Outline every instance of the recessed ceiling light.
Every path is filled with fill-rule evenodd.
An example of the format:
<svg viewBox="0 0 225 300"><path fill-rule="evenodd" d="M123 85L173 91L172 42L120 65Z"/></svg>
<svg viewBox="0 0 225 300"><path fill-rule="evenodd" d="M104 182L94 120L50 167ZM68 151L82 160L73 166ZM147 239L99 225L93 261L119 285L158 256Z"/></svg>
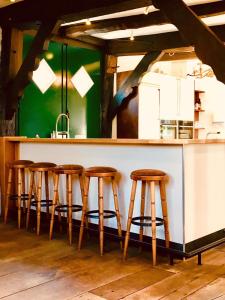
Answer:
<svg viewBox="0 0 225 300"><path fill-rule="evenodd" d="M91 23L90 19L86 19L86 23L85 21L86 25L90 26L91 24Z"/></svg>

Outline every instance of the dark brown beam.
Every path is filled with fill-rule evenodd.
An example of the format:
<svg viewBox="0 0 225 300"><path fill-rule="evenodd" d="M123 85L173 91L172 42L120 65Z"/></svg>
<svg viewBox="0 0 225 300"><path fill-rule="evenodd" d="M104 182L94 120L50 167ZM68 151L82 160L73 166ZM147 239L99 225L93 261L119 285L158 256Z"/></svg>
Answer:
<svg viewBox="0 0 225 300"><path fill-rule="evenodd" d="M114 75L117 71L117 57L109 55L105 55L103 64L104 64L103 72L102 77L102 87L101 108L101 136L106 138L110 138L111 137L112 129L112 122L110 118L109 120L109 114L110 106L112 102L113 98L114 82Z"/></svg>
<svg viewBox="0 0 225 300"><path fill-rule="evenodd" d="M138 0L140 1L132 0L84 0L86 1L80 0L65 0L61 1L49 0L26 0L0 9L0 22L3 23L10 21L13 22L28 22L37 21L48 20L55 17L62 20L67 22L79 20L85 18L89 18L112 13L148 6L152 4L152 0Z"/></svg>
<svg viewBox="0 0 225 300"><path fill-rule="evenodd" d="M58 34L52 34L50 38L52 40L50 41L55 41L55 42L67 44L75 47L86 48L96 50L100 50L105 49L106 45L106 43L103 39L99 39L94 37L88 36L82 36L78 38L74 39L66 37L59 36ZM25 30L24 33L30 35L35 36L37 32L37 30Z"/></svg>
<svg viewBox="0 0 225 300"><path fill-rule="evenodd" d="M191 44L195 46L195 51L198 57L206 64L211 66L218 80L219 80L225 83L225 45L209 27L205 25L189 7L181 0L172 0L168 1L164 0L154 0L154 5L162 11L179 30L181 35Z"/></svg>
<svg viewBox="0 0 225 300"><path fill-rule="evenodd" d="M9 82L8 87L6 94L7 95L6 112L6 118L11 119L13 115L17 108L19 99L21 96L24 89L29 82L31 77L32 73L37 67L39 63L38 55L41 55L42 51L48 49L49 38L53 31L58 30L59 24L56 19L42 24L39 29L34 39L29 51L22 64L18 72L11 82Z"/></svg>
<svg viewBox="0 0 225 300"><path fill-rule="evenodd" d="M88 34L99 33L103 33L117 30L134 29L154 25L159 25L166 24L170 23L166 16L159 11L155 11L146 15L145 14L111 19L108 19L100 21L94 21L91 25L81 24L66 26L61 27L60 31L62 35L76 36L84 33ZM217 1L217 2L201 4L202 5L195 5L189 6L198 16L202 17L206 17L214 15L221 14L225 12L225 1Z"/></svg>
<svg viewBox="0 0 225 300"><path fill-rule="evenodd" d="M145 72L149 69L149 67L157 61L163 56L163 52L155 51L156 52L151 51L145 55L133 71L128 77L121 85L121 86L114 97L110 107L109 118L111 122L117 113L119 107L124 99L132 92L132 88L133 86L137 86L141 76Z"/></svg>
<svg viewBox="0 0 225 300"><path fill-rule="evenodd" d="M107 40L107 53L118 56L121 55L144 54L150 50L155 51L159 51L169 49L185 47L194 45L192 43L185 40L177 30L176 32L172 32L145 36L137 36L134 41L130 41L129 38L123 39ZM213 32L223 41L225 41L225 25L214 26L210 27Z"/></svg>

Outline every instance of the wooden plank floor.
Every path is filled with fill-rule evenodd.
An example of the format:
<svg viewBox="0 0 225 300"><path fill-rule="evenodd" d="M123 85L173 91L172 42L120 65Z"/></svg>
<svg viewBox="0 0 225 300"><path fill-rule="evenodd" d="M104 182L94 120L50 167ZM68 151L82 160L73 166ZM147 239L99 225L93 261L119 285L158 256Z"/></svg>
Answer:
<svg viewBox="0 0 225 300"><path fill-rule="evenodd" d="M103 257L99 256L98 244L94 238L87 242L79 253L76 249L76 240L71 248L67 243L66 236L58 235L53 241L49 241L47 233L37 237L34 233L18 230L12 224L8 225L0 224L0 299L13 300L83 300L123 299L130 300L159 299L175 299L208 300L212 299L225 300L225 244L203 254L203 266L198 266L196 258L185 261L176 261L175 266L169 266L166 258L158 257L158 264L154 269L151 264L151 252L143 251L141 255L136 248L129 248L129 259L124 263L121 259L121 253L117 242L107 242L106 251Z"/></svg>

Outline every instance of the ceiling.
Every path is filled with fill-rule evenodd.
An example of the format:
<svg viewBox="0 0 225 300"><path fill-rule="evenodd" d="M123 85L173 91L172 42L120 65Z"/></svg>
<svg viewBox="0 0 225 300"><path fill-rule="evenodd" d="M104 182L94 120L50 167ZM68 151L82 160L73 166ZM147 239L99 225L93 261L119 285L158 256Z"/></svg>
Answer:
<svg viewBox="0 0 225 300"><path fill-rule="evenodd" d="M13 3L22 1L24 0L16 0L13 2L12 0L12 2L9 0L0 0L0 8L13 4Z"/></svg>
<svg viewBox="0 0 225 300"><path fill-rule="evenodd" d="M166 24L162 25L154 25L146 27L141 27L137 29L132 29L119 30L107 32L96 32L96 30L92 31L87 29L86 34L99 38L109 40L113 39L128 38L132 35L134 36L139 36L157 34L169 32L177 31L177 28L172 24ZM139 15L143 15L147 11L148 14L158 10L152 5L148 7L144 7L127 11L106 15L96 17L88 19L92 22L110 19L130 16ZM225 24L225 13L219 15L202 18L202 20L206 25L211 26ZM195 5L207 3L218 2L225 0L182 0L188 5ZM65 23L61 26L66 26L76 24L80 24L85 23L87 19L83 19L75 22ZM69 36L73 38L73 33ZM74 38L76 34L75 32Z"/></svg>

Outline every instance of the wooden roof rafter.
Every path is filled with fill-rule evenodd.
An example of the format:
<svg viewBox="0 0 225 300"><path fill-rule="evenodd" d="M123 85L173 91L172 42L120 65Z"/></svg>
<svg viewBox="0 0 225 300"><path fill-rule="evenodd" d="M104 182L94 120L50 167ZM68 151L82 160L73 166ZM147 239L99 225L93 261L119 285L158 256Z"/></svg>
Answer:
<svg viewBox="0 0 225 300"><path fill-rule="evenodd" d="M103 33L112 31L130 29L135 29L148 26L157 25L162 25L170 23L169 19L160 11L155 11L145 15L143 10L143 15L137 15L125 17L115 18L98 21L93 21L90 25L82 24L76 24L72 25L64 26L60 28L60 33L63 35L70 35L75 37L79 35L86 34ZM207 3L189 6L198 16L202 17L206 17L218 15L225 13L225 2L221 1L216 1L218 2Z"/></svg>
<svg viewBox="0 0 225 300"><path fill-rule="evenodd" d="M219 38L217 34L206 25L202 21L182 0L170 0L169 2L165 0L153 0L154 6L162 11L178 29L180 33L184 40L191 44L195 47L195 51L197 55L202 62L211 66L218 80L225 83L225 49L224 40Z"/></svg>
<svg viewBox="0 0 225 300"><path fill-rule="evenodd" d="M137 8L140 7L148 6L152 4L152 0L138 0L140 1L132 0L88 0L84 1L80 0L66 0L62 1L48 0L26 0L14 4L0 9L0 22L33 22L47 20L50 18L57 18L63 22L67 22L79 20L85 18L96 17L101 15L110 14ZM52 11L49 14L49 9L45 9L48 7Z"/></svg>
<svg viewBox="0 0 225 300"><path fill-rule="evenodd" d="M153 51L168 50L166 49L180 48L184 47L193 46L193 43L186 40L182 37L179 31L175 31L173 32L163 33L157 34L140 36L136 36L134 41L130 41L128 38L107 40L107 53L110 54L119 56L120 55L126 55L143 54L147 53L150 49ZM225 41L225 25L220 25L216 26L210 26L211 30L223 41Z"/></svg>

